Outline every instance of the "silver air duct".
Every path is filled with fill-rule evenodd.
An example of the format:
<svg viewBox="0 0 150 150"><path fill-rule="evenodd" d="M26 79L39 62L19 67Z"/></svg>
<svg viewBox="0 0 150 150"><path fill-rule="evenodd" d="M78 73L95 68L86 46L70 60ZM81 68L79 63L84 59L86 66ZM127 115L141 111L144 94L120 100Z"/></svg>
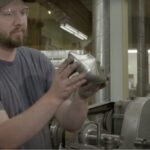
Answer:
<svg viewBox="0 0 150 150"><path fill-rule="evenodd" d="M106 74L110 74L110 1L108 0L93 0L93 49L95 50L94 54L96 58L100 63L100 65L104 67ZM110 100L110 84L107 84L106 88L100 91L96 96L96 103L98 103L108 101Z"/></svg>

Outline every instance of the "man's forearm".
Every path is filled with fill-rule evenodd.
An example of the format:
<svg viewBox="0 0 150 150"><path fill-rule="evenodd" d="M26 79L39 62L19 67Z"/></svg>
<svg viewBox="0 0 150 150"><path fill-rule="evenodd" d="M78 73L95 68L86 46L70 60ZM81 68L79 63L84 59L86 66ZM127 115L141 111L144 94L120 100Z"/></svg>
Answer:
<svg viewBox="0 0 150 150"><path fill-rule="evenodd" d="M72 101L68 100L63 103L57 111L56 116L56 117L60 123L62 127L63 126L66 129L71 131L75 131L79 129L84 121L87 117L88 108L88 104L86 100L81 99L77 94L77 93L73 96L73 100Z"/></svg>
<svg viewBox="0 0 150 150"><path fill-rule="evenodd" d="M11 119L9 119L1 124L0 125L0 148L16 148L21 145L23 144L31 138L42 129L53 116L60 104L60 102L51 98L51 101L49 95L46 94L30 108L23 113Z"/></svg>

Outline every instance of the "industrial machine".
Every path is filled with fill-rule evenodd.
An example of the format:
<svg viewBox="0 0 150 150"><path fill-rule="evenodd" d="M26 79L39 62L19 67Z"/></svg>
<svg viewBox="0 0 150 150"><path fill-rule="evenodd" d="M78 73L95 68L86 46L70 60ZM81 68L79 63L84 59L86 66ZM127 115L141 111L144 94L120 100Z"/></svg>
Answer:
<svg viewBox="0 0 150 150"><path fill-rule="evenodd" d="M50 126L52 132L51 132L53 140L52 140L54 144L54 148L63 149L61 148L70 149L150 149L150 97L140 97L133 100L129 100L131 101L126 100L118 102L108 102L103 104L91 106L89 108L88 118L83 125L79 131L73 134L68 135L68 132L64 130L56 123Z"/></svg>

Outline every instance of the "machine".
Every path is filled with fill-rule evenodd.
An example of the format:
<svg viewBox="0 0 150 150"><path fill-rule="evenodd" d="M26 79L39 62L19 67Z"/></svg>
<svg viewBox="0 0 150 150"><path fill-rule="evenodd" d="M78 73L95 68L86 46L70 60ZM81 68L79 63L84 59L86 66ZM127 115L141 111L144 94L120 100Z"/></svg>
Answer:
<svg viewBox="0 0 150 150"><path fill-rule="evenodd" d="M52 135L54 148L63 149L61 148L70 149L150 149L150 97L140 97L133 100L129 100L131 101L126 100L118 102L108 102L100 105L90 106L89 109L88 118L83 125L79 131L73 134L69 133L61 128L58 124L54 124L50 126L51 131L56 131L51 133Z"/></svg>

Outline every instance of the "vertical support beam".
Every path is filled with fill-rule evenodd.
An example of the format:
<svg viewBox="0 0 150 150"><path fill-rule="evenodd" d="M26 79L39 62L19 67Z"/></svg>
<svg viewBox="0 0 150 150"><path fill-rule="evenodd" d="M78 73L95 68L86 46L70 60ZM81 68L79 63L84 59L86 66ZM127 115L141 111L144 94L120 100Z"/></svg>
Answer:
<svg viewBox="0 0 150 150"><path fill-rule="evenodd" d="M146 96L146 95L148 91L148 54L145 43L145 9L144 5L145 1L143 0L139 0L137 1L138 5L138 23L137 40L137 51L138 49L137 58L137 96Z"/></svg>
<svg viewBox="0 0 150 150"><path fill-rule="evenodd" d="M113 101L117 101L125 99L128 97L128 52L127 54L128 48L128 0L110 0L110 50L111 60L110 58L111 72L110 76L111 78L111 100Z"/></svg>

